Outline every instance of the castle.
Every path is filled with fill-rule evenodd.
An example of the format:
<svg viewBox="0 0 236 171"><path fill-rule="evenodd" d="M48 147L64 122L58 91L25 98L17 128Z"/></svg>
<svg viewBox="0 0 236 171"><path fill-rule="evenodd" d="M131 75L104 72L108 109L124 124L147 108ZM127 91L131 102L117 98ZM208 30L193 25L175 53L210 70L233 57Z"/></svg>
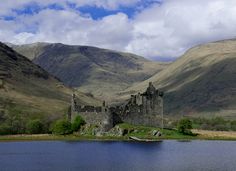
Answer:
<svg viewBox="0 0 236 171"><path fill-rule="evenodd" d="M151 82L150 82L148 87L144 93L139 93L135 95L131 95L130 99L121 105L113 106L108 107L104 101L102 106L81 106L77 100L75 94L72 95L71 107L71 111L69 113L68 118L72 121L76 116L78 114L82 116L85 119L86 123L98 125L102 125L105 131L109 130L113 127L118 123L122 122L126 122L132 124L140 125L155 126L161 126L161 118L163 114L163 93L155 88Z"/></svg>

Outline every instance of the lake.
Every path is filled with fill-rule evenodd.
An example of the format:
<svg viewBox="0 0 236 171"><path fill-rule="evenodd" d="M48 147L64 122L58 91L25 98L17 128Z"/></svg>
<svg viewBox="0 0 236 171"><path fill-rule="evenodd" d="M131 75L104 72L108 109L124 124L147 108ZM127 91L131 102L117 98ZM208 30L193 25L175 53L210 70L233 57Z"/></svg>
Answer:
<svg viewBox="0 0 236 171"><path fill-rule="evenodd" d="M197 141L183 142L168 140L161 142L144 143L136 142L96 142L78 141L74 142L60 141L44 141L22 142L0 142L0 170L3 171L160 171L164 170L171 171L175 170L178 171L206 170L219 171L226 170L231 171L236 171L236 141Z"/></svg>

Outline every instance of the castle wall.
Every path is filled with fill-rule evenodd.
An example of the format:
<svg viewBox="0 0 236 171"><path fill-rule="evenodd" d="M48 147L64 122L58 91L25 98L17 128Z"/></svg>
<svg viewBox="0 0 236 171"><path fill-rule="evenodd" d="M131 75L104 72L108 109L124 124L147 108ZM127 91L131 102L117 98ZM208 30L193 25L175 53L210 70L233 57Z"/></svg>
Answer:
<svg viewBox="0 0 236 171"><path fill-rule="evenodd" d="M106 130L108 130L113 127L116 123L125 122L136 125L157 126L161 126L162 115L163 109L163 92L162 94L150 83L146 91L142 94L138 93L137 95L132 95L130 99L127 104L122 104L124 105L109 108L105 106L105 101L102 106L94 107L96 106L81 106L77 104L74 94L72 97L71 114L71 122L75 118L77 114L81 115L85 119L86 123L97 125L103 125Z"/></svg>
<svg viewBox="0 0 236 171"><path fill-rule="evenodd" d="M160 116L150 115L141 115L137 113L133 113L133 114L128 115L122 118L123 122L124 122L135 125L151 126L156 127L161 127L161 116L159 115Z"/></svg>
<svg viewBox="0 0 236 171"><path fill-rule="evenodd" d="M101 113L91 112L78 112L79 115L83 117L86 122L87 123L97 125L102 124L102 122L108 119L107 114L105 113L99 112Z"/></svg>

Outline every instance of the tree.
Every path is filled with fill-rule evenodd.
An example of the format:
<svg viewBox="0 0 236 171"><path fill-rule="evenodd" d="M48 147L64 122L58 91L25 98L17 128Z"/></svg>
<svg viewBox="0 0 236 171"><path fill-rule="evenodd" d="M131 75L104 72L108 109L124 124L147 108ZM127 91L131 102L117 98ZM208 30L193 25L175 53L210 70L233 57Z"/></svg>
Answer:
<svg viewBox="0 0 236 171"><path fill-rule="evenodd" d="M82 125L86 124L85 123L84 119L79 115L77 116L76 117L72 124L72 130L74 131L78 131Z"/></svg>
<svg viewBox="0 0 236 171"><path fill-rule="evenodd" d="M33 134L38 134L43 132L43 125L41 121L39 120L31 120L27 123L26 128L28 133Z"/></svg>
<svg viewBox="0 0 236 171"><path fill-rule="evenodd" d="M69 134L73 132L71 127L71 123L69 121L65 120L59 120L55 122L52 126L51 130L53 134L62 135L64 135Z"/></svg>
<svg viewBox="0 0 236 171"><path fill-rule="evenodd" d="M183 119L181 119L178 123L177 127L178 131L179 132L183 134L192 134L191 130L189 129L192 129L192 123L189 119L185 118Z"/></svg>

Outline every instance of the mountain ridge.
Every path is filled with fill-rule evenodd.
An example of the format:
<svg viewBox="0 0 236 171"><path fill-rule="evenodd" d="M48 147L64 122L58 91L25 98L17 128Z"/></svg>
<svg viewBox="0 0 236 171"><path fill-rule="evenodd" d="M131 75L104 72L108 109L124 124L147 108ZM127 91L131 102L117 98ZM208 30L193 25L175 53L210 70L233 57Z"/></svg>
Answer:
<svg viewBox="0 0 236 171"><path fill-rule="evenodd" d="M129 53L120 52L112 50L98 48L96 47L73 45L66 45L59 43L53 44L41 43L30 45L26 45L12 46L15 50L31 59L34 63L39 65L53 75L57 77L67 85L75 88L86 93L91 93L98 97L108 100L111 98L114 93L122 90L128 87L132 84L142 81L157 73L167 66L169 63L164 63L152 62L142 57Z"/></svg>

